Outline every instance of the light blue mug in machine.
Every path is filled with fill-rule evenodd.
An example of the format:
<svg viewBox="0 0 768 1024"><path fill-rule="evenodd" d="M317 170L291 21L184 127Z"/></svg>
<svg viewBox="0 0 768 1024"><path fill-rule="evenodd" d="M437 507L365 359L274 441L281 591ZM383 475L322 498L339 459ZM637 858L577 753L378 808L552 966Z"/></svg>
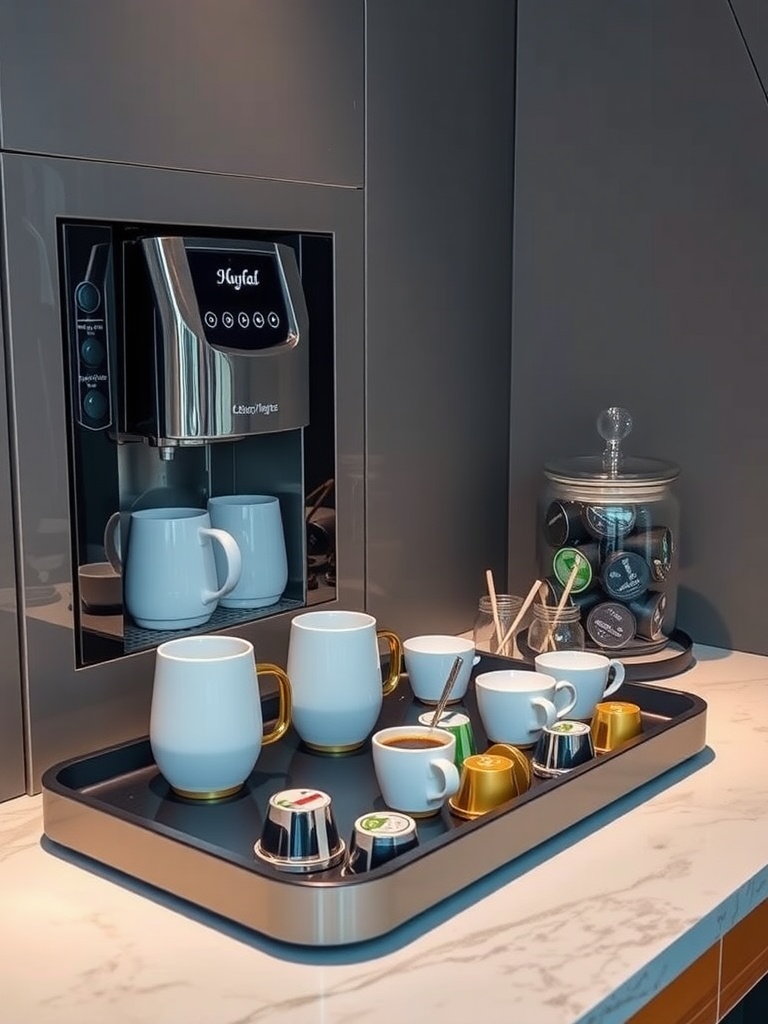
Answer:
<svg viewBox="0 0 768 1024"><path fill-rule="evenodd" d="M240 550L232 536L224 530L212 528L208 511L197 508L154 508L131 512L126 556L123 560L119 513L114 514L108 522L104 539L107 556L112 565L123 567L125 608L138 627L156 630L176 630L200 626L208 622L222 597L232 591L238 582L241 570ZM224 582L219 586L213 548L214 542L223 550L226 569Z"/></svg>

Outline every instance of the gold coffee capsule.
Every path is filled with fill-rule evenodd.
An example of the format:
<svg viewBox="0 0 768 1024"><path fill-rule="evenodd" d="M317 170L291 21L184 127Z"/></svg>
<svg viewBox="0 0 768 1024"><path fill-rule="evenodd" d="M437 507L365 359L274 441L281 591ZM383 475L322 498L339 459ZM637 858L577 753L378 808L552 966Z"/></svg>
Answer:
<svg viewBox="0 0 768 1024"><path fill-rule="evenodd" d="M482 754L467 757L463 764L459 789L456 795L448 800L450 810L459 817L473 819L482 815L518 795L513 773L513 762L510 758L498 755Z"/></svg>
<svg viewBox="0 0 768 1024"><path fill-rule="evenodd" d="M642 732L642 720L639 706L629 702L607 701L596 704L591 725L591 732L596 754L603 754L614 750Z"/></svg>
<svg viewBox="0 0 768 1024"><path fill-rule="evenodd" d="M513 763L513 777L517 791L515 795L520 795L530 788L532 780L531 765L529 759L521 749L510 744L502 743L495 743L484 752L489 755L498 755L509 758Z"/></svg>

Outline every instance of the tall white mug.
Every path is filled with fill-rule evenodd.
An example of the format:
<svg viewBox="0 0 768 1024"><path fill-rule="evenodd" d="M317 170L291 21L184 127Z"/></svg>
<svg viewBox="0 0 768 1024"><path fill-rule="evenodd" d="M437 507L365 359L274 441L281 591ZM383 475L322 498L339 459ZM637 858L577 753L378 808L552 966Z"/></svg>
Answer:
<svg viewBox="0 0 768 1024"><path fill-rule="evenodd" d="M571 712L571 717L580 720L591 720L597 703L613 695L623 683L625 676L625 668L622 662L597 653L573 650L543 653L536 656L534 660L536 671L567 680L576 688L577 700Z"/></svg>
<svg viewBox="0 0 768 1024"><path fill-rule="evenodd" d="M195 508L155 508L131 512L126 559L122 555L119 526L120 516L117 512L110 518L105 531L105 547L110 564L120 566L123 562L124 596L125 608L139 627L158 630L178 630L202 625L210 619L220 599L234 588L240 576L241 560L238 544L227 532L212 528L207 510ZM228 568L222 586L218 584L212 543L220 544Z"/></svg>
<svg viewBox="0 0 768 1024"><path fill-rule="evenodd" d="M242 561L240 577L235 587L218 601L222 607L234 609L266 607L278 603L285 589L288 578L288 562L279 500L276 496L246 494L210 497L208 509L213 527L225 531L234 537L240 550ZM216 548L215 557L219 583L226 579L228 565L224 549Z"/></svg>
<svg viewBox="0 0 768 1024"><path fill-rule="evenodd" d="M208 635L180 638L158 645L156 656L150 719L150 745L160 772L175 791L186 798L202 800L216 799L231 795L240 789L254 767L263 746L279 739L289 727L291 710L290 688L287 676L277 665L256 664L252 644L242 638ZM258 675L276 675L279 687L280 705L277 722L264 734Z"/></svg>
<svg viewBox="0 0 768 1024"><path fill-rule="evenodd" d="M399 682L402 653L401 641L393 632L376 629L376 619L366 613L336 610L321 610L298 615L291 622L287 666L287 672L291 682L293 700L292 721L299 736L310 748L335 753L350 751L362 745L373 730L381 710L383 696L392 692ZM378 647L378 640L387 641L390 656L388 676L382 680Z"/></svg>

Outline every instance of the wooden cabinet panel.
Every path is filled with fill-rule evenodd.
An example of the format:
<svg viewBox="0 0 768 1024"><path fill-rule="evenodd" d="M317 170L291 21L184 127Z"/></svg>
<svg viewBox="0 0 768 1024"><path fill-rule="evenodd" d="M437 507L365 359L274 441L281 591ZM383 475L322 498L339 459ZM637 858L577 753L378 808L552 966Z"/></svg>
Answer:
<svg viewBox="0 0 768 1024"><path fill-rule="evenodd" d="M723 937L722 956L720 1010L721 1015L725 1014L737 1004L744 996L768 971L768 900L766 900Z"/></svg>
<svg viewBox="0 0 768 1024"><path fill-rule="evenodd" d="M676 979L636 1014L630 1018L627 1024L696 1024L716 1024L720 952L718 944L708 950Z"/></svg>

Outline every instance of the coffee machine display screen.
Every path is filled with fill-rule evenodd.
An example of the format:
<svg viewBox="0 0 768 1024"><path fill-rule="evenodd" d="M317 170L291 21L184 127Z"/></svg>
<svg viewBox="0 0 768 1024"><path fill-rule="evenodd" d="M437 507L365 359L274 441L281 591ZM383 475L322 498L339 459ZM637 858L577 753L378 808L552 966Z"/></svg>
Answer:
<svg viewBox="0 0 768 1024"><path fill-rule="evenodd" d="M290 332L288 312L276 256L272 254L246 250L186 249L187 257L208 344L228 349L253 350L269 349L287 342Z"/></svg>

